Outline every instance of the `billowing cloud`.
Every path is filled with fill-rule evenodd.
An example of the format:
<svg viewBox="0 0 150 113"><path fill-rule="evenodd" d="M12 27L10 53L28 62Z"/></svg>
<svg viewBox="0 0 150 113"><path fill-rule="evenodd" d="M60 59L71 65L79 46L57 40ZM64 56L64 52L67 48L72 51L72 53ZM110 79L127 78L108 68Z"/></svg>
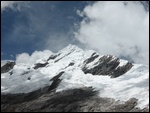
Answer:
<svg viewBox="0 0 150 113"><path fill-rule="evenodd" d="M37 60L45 58L45 59L49 59L48 58L52 53L52 52L48 50L43 50L45 51L37 51L33 52L30 56L28 53L22 53L17 55L16 58L16 62L17 64L21 63L30 64L35 64Z"/></svg>
<svg viewBox="0 0 150 113"><path fill-rule="evenodd" d="M88 47L96 50L101 54L111 54L128 59L129 59L137 63L144 63L148 64L149 60L149 12L146 12L144 8L140 3L136 2L126 2L116 1L118 2L111 1L107 2L103 1L99 2L96 2L92 5L90 5L86 6L82 12L77 11L78 15L80 12L80 16L83 16L83 20L81 22L79 26L79 28L75 34L76 39L83 43Z"/></svg>

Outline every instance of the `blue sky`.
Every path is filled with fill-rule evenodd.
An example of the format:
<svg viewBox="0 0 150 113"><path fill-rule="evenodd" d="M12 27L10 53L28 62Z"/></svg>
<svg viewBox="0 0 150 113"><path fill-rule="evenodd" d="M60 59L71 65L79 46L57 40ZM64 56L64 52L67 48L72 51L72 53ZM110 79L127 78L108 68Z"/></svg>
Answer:
<svg viewBox="0 0 150 113"><path fill-rule="evenodd" d="M74 44L84 49L92 49L97 51L100 55L105 54L109 54L117 56L117 57L129 60L131 62L138 63L142 63L149 64L149 1L143 1L142 2L136 1L99 1L95 2L73 1L38 1L26 2L6 1L1 1L1 59L12 59L14 60L18 58L16 56L22 55L21 59L27 59L35 55L40 56L41 52L45 50L50 50L55 53L69 44Z"/></svg>
<svg viewBox="0 0 150 113"><path fill-rule="evenodd" d="M30 54L36 50L40 50L49 49L52 51L56 52L70 43L75 44L80 43L74 38L73 37L73 32L75 28L75 23L79 23L81 21L81 17L77 14L76 10L83 10L83 8L89 3L87 2L80 2L82 1L77 2L73 1L67 2L57 2L41 1L39 2L33 2L23 3L13 4L13 8L9 7L6 8L1 14L1 53L2 51L1 59L14 59L16 55L17 54L21 53L26 52ZM48 42L46 41L49 40Z"/></svg>

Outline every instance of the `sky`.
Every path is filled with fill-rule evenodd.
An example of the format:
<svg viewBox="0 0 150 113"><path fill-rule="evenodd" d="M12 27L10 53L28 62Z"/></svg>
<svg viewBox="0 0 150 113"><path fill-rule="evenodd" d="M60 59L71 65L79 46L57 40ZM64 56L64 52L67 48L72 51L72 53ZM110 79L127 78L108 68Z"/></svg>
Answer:
<svg viewBox="0 0 150 113"><path fill-rule="evenodd" d="M74 44L84 49L93 49L102 54L111 54L121 58L123 58L136 63L142 63L149 64L149 8L145 9L141 3L137 2L98 2L71 1L64 2L60 1L36 1L31 2L1 1L1 60L8 59L33 59L42 57L41 54L42 53L46 55L52 52L56 52L63 48L69 44Z"/></svg>

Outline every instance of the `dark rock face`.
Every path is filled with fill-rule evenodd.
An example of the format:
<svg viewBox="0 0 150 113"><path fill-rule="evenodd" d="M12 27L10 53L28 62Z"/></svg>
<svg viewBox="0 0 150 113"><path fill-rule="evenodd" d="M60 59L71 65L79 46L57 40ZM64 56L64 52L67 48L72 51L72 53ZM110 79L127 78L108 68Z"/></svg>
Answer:
<svg viewBox="0 0 150 113"><path fill-rule="evenodd" d="M67 56L72 53L72 51L68 53L64 56L56 60L55 59L55 63Z"/></svg>
<svg viewBox="0 0 150 113"><path fill-rule="evenodd" d="M50 56L47 60L47 61L55 59L56 57L60 55L61 54L54 54Z"/></svg>
<svg viewBox="0 0 150 113"><path fill-rule="evenodd" d="M11 70L12 68L13 70L13 68L16 63L11 61L8 61L6 64L1 67L1 73L5 73Z"/></svg>
<svg viewBox="0 0 150 113"><path fill-rule="evenodd" d="M50 81L53 81L50 87L49 86L49 90L55 89L59 84L61 81L60 76L65 72L63 71L61 72L51 79Z"/></svg>
<svg viewBox="0 0 150 113"><path fill-rule="evenodd" d="M127 64L121 67L119 67L115 70L114 71L114 72L111 77L113 77L114 78L126 73L128 71L132 68L133 65L131 65L133 64L128 62Z"/></svg>
<svg viewBox="0 0 150 113"><path fill-rule="evenodd" d="M87 59L83 62L87 64L95 60L99 55L94 55L97 53L93 53L90 58Z"/></svg>
<svg viewBox="0 0 150 113"><path fill-rule="evenodd" d="M98 58L98 55L94 55L94 56L92 55L91 57L84 61L84 65L82 69L85 74L88 73L90 73L94 75L110 75L112 77L117 77L125 73L132 68L133 65L132 64L128 62L126 65L120 67L116 67L118 66L120 62L119 63L119 58L113 58L113 56L109 55L105 55L102 57L100 57L98 61L94 64L92 65L96 65L95 66L88 68L87 68L88 66L87 65L92 62L97 58Z"/></svg>
<svg viewBox="0 0 150 113"><path fill-rule="evenodd" d="M68 66L68 67L71 66L72 66L76 63L71 62Z"/></svg>
<svg viewBox="0 0 150 113"><path fill-rule="evenodd" d="M114 100L115 99L98 97L96 92L98 91L94 91L93 88L89 87L85 87L77 89L68 90L60 92L56 92L53 90L49 91L45 89L48 87L44 87L46 88L42 89L26 94L13 94L1 95L1 112L132 112L136 111L141 112L147 111L148 113L149 109L148 108L140 109L135 107L137 104L137 99L133 98L129 99L129 100L122 104L119 104L119 102Z"/></svg>
<svg viewBox="0 0 150 113"><path fill-rule="evenodd" d="M44 67L49 63L47 62L43 64L41 63L39 63L35 64L35 65L34 69L38 69L39 68Z"/></svg>
<svg viewBox="0 0 150 113"><path fill-rule="evenodd" d="M12 75L13 73L13 71L10 71L9 74Z"/></svg>

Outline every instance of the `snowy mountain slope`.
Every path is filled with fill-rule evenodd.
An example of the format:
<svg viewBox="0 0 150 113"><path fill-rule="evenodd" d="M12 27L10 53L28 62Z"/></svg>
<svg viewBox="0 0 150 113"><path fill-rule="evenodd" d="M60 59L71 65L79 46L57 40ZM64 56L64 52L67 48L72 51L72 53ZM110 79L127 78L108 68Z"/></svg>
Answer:
<svg viewBox="0 0 150 113"><path fill-rule="evenodd" d="M117 100L121 100L121 102L126 101L133 97L138 99L138 107L143 108L149 106L149 73L148 66L140 64L132 64L125 60L119 59L117 57L109 55L103 55L99 56L95 51L91 50L84 51L76 46L70 45L65 48L61 50L57 53L52 54L48 59L41 59L37 60L36 64L28 65L30 64L17 64L8 72L1 74L1 93L4 94L14 93L12 94L21 93L28 93L37 90L46 86L50 86L54 83L54 78L58 78L55 80L59 79L59 83L60 82L56 88L56 93L64 90L85 87L92 87L100 93L97 94L101 97L113 98ZM64 72L59 76L55 76L62 72ZM113 79L112 76L117 74L117 76L113 76ZM89 70L85 72L88 68Z"/></svg>

